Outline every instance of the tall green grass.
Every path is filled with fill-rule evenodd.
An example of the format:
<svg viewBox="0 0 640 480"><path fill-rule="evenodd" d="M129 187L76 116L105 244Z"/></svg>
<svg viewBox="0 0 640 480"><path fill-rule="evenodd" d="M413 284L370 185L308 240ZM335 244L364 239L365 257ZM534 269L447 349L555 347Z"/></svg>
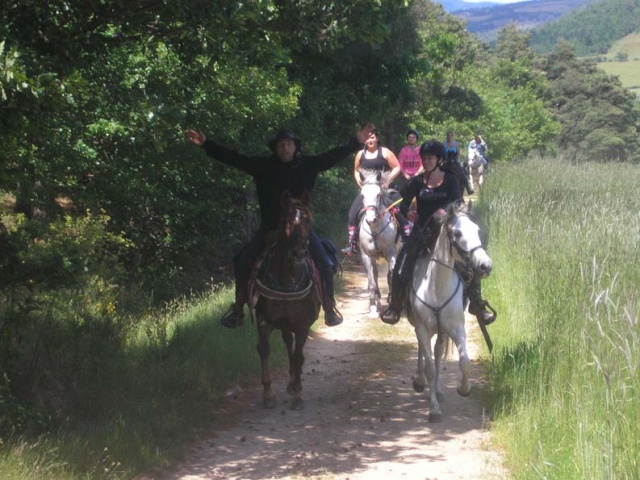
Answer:
<svg viewBox="0 0 640 480"><path fill-rule="evenodd" d="M490 230L490 251L496 268L485 285L485 294L501 314L492 328L495 347L489 370L497 401L495 412L496 439L505 447L507 465L515 478L557 478L561 479L610 478L638 478L640 474L640 436L637 431L640 420L640 302L637 291L640 280L640 166L628 164L582 164L574 166L556 161L530 159L522 163L496 166L485 185L481 206Z"/></svg>
<svg viewBox="0 0 640 480"><path fill-rule="evenodd" d="M169 465L180 457L189 441L225 419L214 411L230 386L259 382L260 362L256 351L257 337L255 326L250 323L234 330L224 329L216 320L230 304L232 292L228 289L221 289L189 302L176 302L161 312L136 320L122 348L108 357L108 361L93 367L95 377L78 384L74 397L84 400L65 423L51 425L46 434L38 435L0 436L0 479L21 479L130 478L143 471ZM285 352L278 335L273 335L273 366L284 366ZM96 362L105 359L96 351Z"/></svg>

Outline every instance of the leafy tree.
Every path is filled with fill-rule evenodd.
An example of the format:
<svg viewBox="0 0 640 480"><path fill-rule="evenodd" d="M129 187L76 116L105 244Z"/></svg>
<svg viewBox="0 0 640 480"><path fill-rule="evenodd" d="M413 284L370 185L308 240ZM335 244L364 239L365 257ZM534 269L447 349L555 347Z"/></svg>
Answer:
<svg viewBox="0 0 640 480"><path fill-rule="evenodd" d="M496 53L498 58L506 59L512 62L519 60L526 60L531 61L534 54L530 44L531 36L530 32L521 32L518 28L516 24L512 22L499 31L496 42Z"/></svg>
<svg viewBox="0 0 640 480"><path fill-rule="evenodd" d="M622 87L618 79L610 76L600 70L591 61L578 59L572 46L565 42L560 42L555 51L543 60L543 65L549 84L549 104L563 126L558 139L561 149L580 152L580 156L586 159L605 160L640 160L640 143L638 139L638 122L640 114L634 102L634 95Z"/></svg>
<svg viewBox="0 0 640 480"><path fill-rule="evenodd" d="M456 32L457 42L454 49L445 50L437 81L424 76L424 83L417 83L420 87L429 88L429 94L424 96L424 105L419 110L417 125L422 127L424 132L437 138L443 138L446 131L453 130L463 147L475 131L480 131L490 144L492 158L504 161L516 160L534 149L546 150L550 145L559 128L545 104L546 82L542 73L536 70L532 61L534 55L528 43L528 37L511 26L501 32L498 48L501 53L499 58L493 57L487 49L459 30L456 23L437 22L437 28ZM438 32L432 42L440 42L442 37Z"/></svg>

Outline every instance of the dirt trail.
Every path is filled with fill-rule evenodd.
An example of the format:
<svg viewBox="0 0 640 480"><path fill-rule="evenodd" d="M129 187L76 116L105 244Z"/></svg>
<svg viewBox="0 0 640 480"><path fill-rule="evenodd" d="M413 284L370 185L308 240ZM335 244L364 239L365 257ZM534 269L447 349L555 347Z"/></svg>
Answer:
<svg viewBox="0 0 640 480"><path fill-rule="evenodd" d="M306 408L301 413L289 410L285 372L277 372L273 379L281 402L275 410L266 410L261 407L262 389L257 377L255 387L249 391L237 391L230 395L220 414L231 415L230 425L194 447L184 465L166 478L186 480L207 479L327 479L371 480L388 479L494 479L507 477L500 467L500 455L490 449L487 414L479 403L474 390L469 398L463 398L456 393L456 383L459 377L456 357L446 360L443 378L446 400L442 405L443 421L435 424L428 423L428 402L426 393L414 393L411 378L415 371L416 345L415 333L405 319L395 326L386 326L379 321L368 319L368 299L365 276L361 266L354 264L346 265L344 291L339 300L345 321L340 327L328 328L323 323L306 345L303 385ZM479 335L475 320L468 321L469 353L473 361L472 378L475 386L481 382L481 371L476 363ZM382 286L386 287L385 276L381 275ZM280 341L274 333L273 341Z"/></svg>

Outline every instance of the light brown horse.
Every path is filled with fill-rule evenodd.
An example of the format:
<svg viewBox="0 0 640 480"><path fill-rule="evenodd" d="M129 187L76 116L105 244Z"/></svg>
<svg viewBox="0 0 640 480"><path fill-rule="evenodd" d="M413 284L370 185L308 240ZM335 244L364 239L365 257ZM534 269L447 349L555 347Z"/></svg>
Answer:
<svg viewBox="0 0 640 480"><path fill-rule="evenodd" d="M305 360L303 351L311 326L318 318L320 307L320 299L309 257L308 247L312 218L309 208L310 197L307 191L299 199L285 192L282 198L282 212L278 229L268 241L267 251L257 273L255 293L258 297L255 309L259 340L258 347L262 368L263 402L265 408L274 408L278 402L277 396L273 388L269 365L270 344L269 338L273 330L280 330L288 352L290 377L286 392L293 396L291 410L300 410L304 408L301 379L302 368Z"/></svg>

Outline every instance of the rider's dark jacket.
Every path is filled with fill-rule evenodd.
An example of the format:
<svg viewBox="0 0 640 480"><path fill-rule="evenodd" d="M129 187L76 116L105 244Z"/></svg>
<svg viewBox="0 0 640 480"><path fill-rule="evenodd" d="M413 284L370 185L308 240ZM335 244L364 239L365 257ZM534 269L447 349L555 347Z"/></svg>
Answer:
<svg viewBox="0 0 640 480"><path fill-rule="evenodd" d="M325 153L317 155L296 155L291 162L281 162L275 155L269 156L246 156L208 140L202 145L208 155L223 163L233 166L247 173L253 177L256 187L261 216L261 230L272 230L277 228L281 210L281 194L288 189L295 195L305 190L312 192L318 174L329 169L348 156L363 147L354 137L347 145L334 148Z"/></svg>
<svg viewBox="0 0 640 480"><path fill-rule="evenodd" d="M425 225L431 217L438 209L445 208L451 203L461 198L460 188L455 173L445 170L443 182L438 186L434 188L428 188L423 175L413 177L405 186L401 192L403 200L399 207L402 213L406 215L414 198L416 199L416 205L418 217L417 225L421 227Z"/></svg>

